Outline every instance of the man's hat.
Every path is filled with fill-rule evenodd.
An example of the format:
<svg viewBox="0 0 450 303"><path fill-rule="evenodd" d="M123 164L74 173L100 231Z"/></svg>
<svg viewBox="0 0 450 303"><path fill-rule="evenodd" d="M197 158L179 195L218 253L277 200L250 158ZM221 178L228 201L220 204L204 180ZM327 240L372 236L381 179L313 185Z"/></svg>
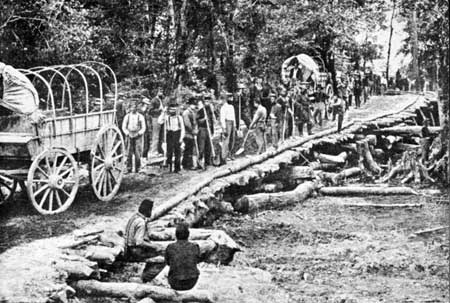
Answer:
<svg viewBox="0 0 450 303"><path fill-rule="evenodd" d="M141 101L141 103L143 103L149 105L150 105L150 100L148 98L144 97Z"/></svg>
<svg viewBox="0 0 450 303"><path fill-rule="evenodd" d="M189 97L187 104L190 105L196 105L197 103L197 99L195 97L191 96L192 97Z"/></svg>

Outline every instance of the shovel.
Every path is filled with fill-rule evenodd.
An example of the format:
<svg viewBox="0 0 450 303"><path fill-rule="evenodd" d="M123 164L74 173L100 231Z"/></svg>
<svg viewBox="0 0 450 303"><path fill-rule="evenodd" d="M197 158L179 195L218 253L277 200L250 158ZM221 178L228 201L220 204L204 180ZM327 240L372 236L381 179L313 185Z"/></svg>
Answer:
<svg viewBox="0 0 450 303"><path fill-rule="evenodd" d="M245 144L247 140L250 133L254 131L255 130L249 130L245 136L245 137L241 146L236 152L235 155L238 156L242 154L245 150Z"/></svg>

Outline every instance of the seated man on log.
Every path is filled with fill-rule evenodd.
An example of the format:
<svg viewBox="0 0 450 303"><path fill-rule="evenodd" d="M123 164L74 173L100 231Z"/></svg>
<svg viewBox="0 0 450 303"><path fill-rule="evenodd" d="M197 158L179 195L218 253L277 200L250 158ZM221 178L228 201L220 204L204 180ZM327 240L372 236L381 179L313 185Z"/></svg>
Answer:
<svg viewBox="0 0 450 303"><path fill-rule="evenodd" d="M200 250L199 245L188 241L189 233L189 229L187 223L179 223L176 228L176 242L168 245L165 254L165 259L166 263L169 267L168 281L171 287L176 290L188 290L193 288L197 282L200 273L197 266L200 260Z"/></svg>
<svg viewBox="0 0 450 303"><path fill-rule="evenodd" d="M126 226L125 235L125 250L124 255L127 260L138 261L142 262L157 255L155 252L155 248L150 241L146 240L147 232L147 224L151 216L152 212L153 205L153 201L148 199L144 199L141 203L137 212L130 218Z"/></svg>

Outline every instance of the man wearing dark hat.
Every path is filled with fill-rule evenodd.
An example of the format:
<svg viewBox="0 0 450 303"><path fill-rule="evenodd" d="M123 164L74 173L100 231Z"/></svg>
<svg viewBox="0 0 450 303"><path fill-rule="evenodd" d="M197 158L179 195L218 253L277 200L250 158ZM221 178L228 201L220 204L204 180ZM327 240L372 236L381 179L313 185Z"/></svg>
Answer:
<svg viewBox="0 0 450 303"><path fill-rule="evenodd" d="M183 117L177 113L177 104L175 98L172 98L169 103L168 108L168 112L162 115L162 118L159 122L160 125L164 125L166 132L166 156L167 158L166 163L169 167L169 171L175 170L172 171L176 173L180 171L181 145L185 136L185 130L184 126ZM174 168L172 166L174 156Z"/></svg>
<svg viewBox="0 0 450 303"><path fill-rule="evenodd" d="M211 105L206 98L204 101L200 100L198 102L197 120L198 128L198 149L199 153L198 158L199 163L204 163L203 168L206 169L206 166L212 164L212 157L211 159L212 151L212 136L214 132L214 114L213 109Z"/></svg>
<svg viewBox="0 0 450 303"><path fill-rule="evenodd" d="M196 265L200 262L200 249L198 244L188 241L189 235L189 229L187 223L181 223L177 225L175 232L177 241L174 243L168 245L165 252L165 258L166 264L170 267L168 275L168 281L171 287L176 290L188 290L193 288L197 282L200 273Z"/></svg>
<svg viewBox="0 0 450 303"><path fill-rule="evenodd" d="M124 255L126 259L130 260L143 262L144 260L155 256L155 248L147 239L148 233L147 228L147 224L149 221L152 213L153 201L145 198L141 203L137 212L128 220L125 231L125 250Z"/></svg>
<svg viewBox="0 0 450 303"><path fill-rule="evenodd" d="M185 131L184 137L183 139L185 147L184 150L182 164L185 169L196 169L197 165L194 161L193 157L194 153L196 138L198 131L198 127L196 118L197 104L197 100L193 97L188 98L188 107L183 113L183 119Z"/></svg>

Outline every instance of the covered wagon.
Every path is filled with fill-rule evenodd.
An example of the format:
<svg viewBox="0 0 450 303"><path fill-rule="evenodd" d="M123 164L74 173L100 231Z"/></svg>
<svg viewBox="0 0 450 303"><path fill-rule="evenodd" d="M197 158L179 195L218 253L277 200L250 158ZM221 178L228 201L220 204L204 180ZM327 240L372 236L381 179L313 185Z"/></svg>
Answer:
<svg viewBox="0 0 450 303"><path fill-rule="evenodd" d="M116 76L109 66L98 62L87 62L79 64L29 68L16 70L26 77L37 92L35 102L37 106L34 112L26 113L9 109L2 111L0 118L0 204L8 202L14 194L19 183L26 191L33 206L40 214L55 214L66 210L74 200L77 194L80 182L80 164L87 164L91 186L96 197L103 201L111 200L118 191L124 174L126 157L124 140L116 122L117 84Z"/></svg>

